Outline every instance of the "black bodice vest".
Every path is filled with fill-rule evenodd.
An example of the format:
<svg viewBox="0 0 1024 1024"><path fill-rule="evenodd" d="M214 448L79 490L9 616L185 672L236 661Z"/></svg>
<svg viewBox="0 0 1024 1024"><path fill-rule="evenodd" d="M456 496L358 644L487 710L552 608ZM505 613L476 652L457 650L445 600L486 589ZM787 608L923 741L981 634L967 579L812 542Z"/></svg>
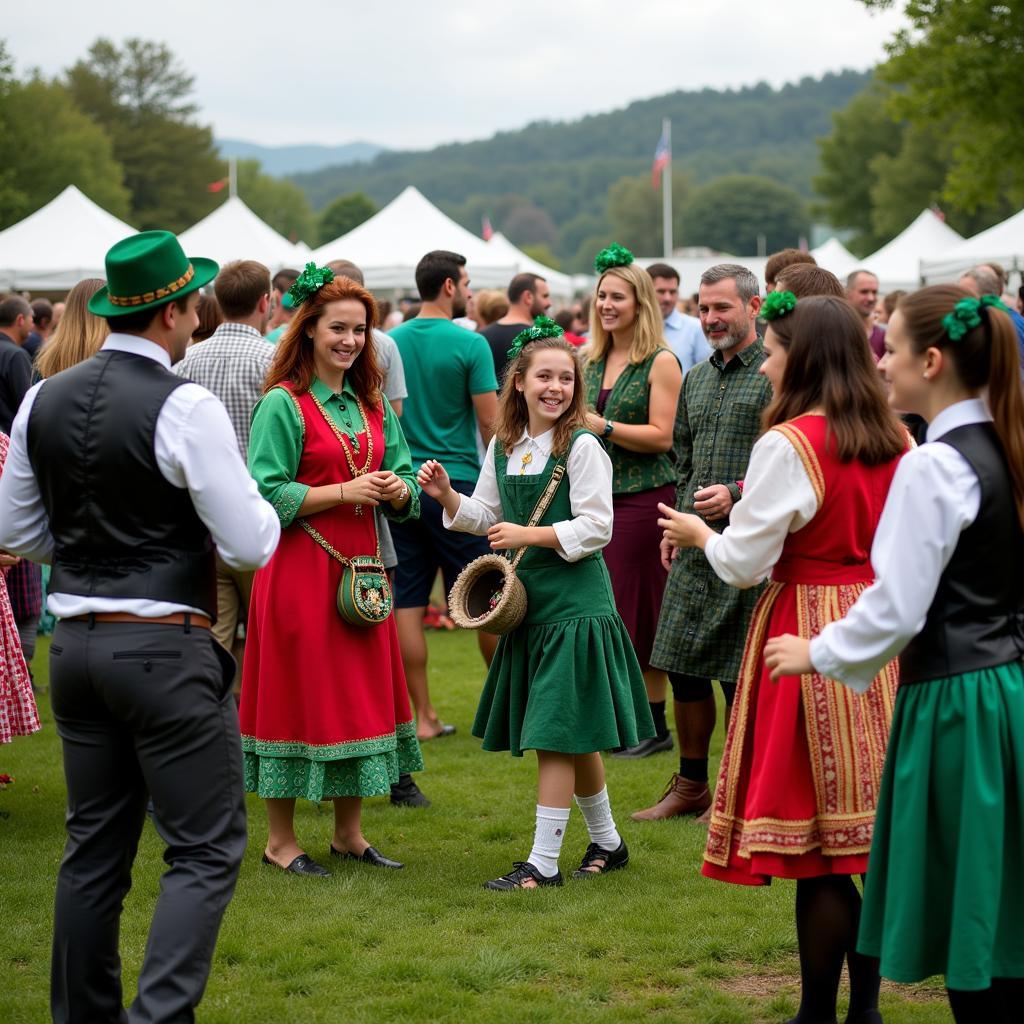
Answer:
<svg viewBox="0 0 1024 1024"><path fill-rule="evenodd" d="M923 628L900 655L900 685L998 666L1021 658L1024 645L1021 627L1024 610L1024 535L1017 516L1009 472L1000 443L992 423L976 423L954 429L943 436L940 441L953 447L970 463L980 481L980 509L977 519L961 533L955 552L942 575Z"/></svg>
<svg viewBox="0 0 1024 1024"><path fill-rule="evenodd" d="M49 379L37 394L28 421L27 449L55 542L50 591L75 595L153 600L201 608L213 615L216 609L215 555L212 538L195 511L188 490L170 485L160 472L155 453L155 431L159 413L170 393L186 382L150 358L109 349Z"/></svg>

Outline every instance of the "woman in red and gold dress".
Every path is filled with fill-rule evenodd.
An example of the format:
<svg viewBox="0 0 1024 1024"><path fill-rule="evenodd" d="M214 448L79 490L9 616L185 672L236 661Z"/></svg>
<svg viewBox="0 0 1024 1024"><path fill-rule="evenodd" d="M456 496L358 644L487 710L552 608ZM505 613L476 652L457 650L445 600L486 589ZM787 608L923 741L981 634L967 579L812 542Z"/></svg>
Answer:
<svg viewBox="0 0 1024 1024"><path fill-rule="evenodd" d="M772 574L751 621L712 810L703 874L711 878L748 885L768 884L773 877L797 879L796 914L802 985L800 1009L793 1024L834 1022L839 979L846 959L852 984L848 1024L878 1023L878 963L854 952L862 899L851 876L866 873L874 816L897 681L895 661L886 667L863 695L816 674L770 681L762 656L765 640L782 632L813 637L828 622L843 616L874 578L869 558L872 540L896 466L910 440L888 407L858 315L844 299L833 297L796 298L784 291L768 296L765 373L776 394L764 417L765 431L752 451L743 494L723 535L714 534L700 519L663 506L665 535L675 547L701 547L718 576L733 586L748 587Z"/></svg>
<svg viewBox="0 0 1024 1024"><path fill-rule="evenodd" d="M266 800L269 830L263 861L300 875L329 874L300 846L294 830L295 799L333 800L335 814L330 854L380 867L401 868L369 844L361 830L361 798L389 794L400 773L423 769L385 576L369 572L355 576L365 610L382 621L353 626L337 608L344 560L379 554L373 507L398 520L419 515L418 487L400 423L380 390L382 379L371 336L377 313L373 297L356 283L309 264L290 292L297 308L268 374L265 393L254 412L247 463L262 493L276 508L284 529L273 559L255 575L250 608L240 708L246 787Z"/></svg>

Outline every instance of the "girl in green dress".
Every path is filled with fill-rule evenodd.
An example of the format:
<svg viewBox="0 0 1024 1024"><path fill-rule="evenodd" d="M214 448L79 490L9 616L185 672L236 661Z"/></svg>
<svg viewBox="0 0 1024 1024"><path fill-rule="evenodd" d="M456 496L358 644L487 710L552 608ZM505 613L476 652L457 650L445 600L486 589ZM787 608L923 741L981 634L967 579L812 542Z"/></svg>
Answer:
<svg viewBox="0 0 1024 1024"><path fill-rule="evenodd" d="M513 871L486 883L487 889L506 890L562 885L558 859L574 793L592 840L574 877L584 878L626 866L629 854L612 818L600 750L634 745L654 732L640 667L615 604L601 552L612 531L612 468L604 448L586 428L586 411L578 357L554 322L540 317L514 340L496 427L474 495L465 498L452 488L444 468L434 459L423 464L418 476L423 489L443 505L445 528L487 535L494 551L509 551L528 545L517 571L529 597L526 615L519 628L502 637L487 677L473 729L487 750L508 750L516 757L528 749L537 751L539 774L534 845L526 860L514 862ZM539 526L524 526L558 464L566 471Z"/></svg>

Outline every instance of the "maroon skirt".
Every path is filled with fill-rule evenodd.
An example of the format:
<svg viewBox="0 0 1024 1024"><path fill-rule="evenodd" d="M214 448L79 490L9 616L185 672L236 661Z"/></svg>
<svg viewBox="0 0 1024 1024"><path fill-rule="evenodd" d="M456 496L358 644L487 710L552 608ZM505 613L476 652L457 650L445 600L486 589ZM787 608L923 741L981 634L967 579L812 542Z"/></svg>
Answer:
<svg viewBox="0 0 1024 1024"><path fill-rule="evenodd" d="M661 565L659 548L663 533L656 523L660 515L657 506L659 502L674 506L676 487L668 484L661 487L637 493L615 495L613 499L614 523L612 538L603 551L611 579L616 606L628 632L642 670L648 670L668 574Z"/></svg>

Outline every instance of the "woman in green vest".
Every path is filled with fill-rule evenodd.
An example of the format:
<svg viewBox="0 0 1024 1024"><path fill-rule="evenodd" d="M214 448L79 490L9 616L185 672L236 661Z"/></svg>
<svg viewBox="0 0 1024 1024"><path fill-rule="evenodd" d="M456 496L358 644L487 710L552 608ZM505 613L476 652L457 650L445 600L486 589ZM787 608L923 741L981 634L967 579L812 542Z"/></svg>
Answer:
<svg viewBox="0 0 1024 1024"><path fill-rule="evenodd" d="M643 673L657 735L618 754L625 757L642 757L674 747L665 720L666 673L651 666L650 658L667 578L659 553L658 503L675 504L676 471L668 454L673 444L673 427L682 381L680 363L664 342L662 317L650 276L633 263L633 254L615 243L597 255L594 266L599 276L591 309L591 343L585 351L584 375L589 427L604 440L613 468L614 531L604 554L611 578L616 606L626 626Z"/></svg>

